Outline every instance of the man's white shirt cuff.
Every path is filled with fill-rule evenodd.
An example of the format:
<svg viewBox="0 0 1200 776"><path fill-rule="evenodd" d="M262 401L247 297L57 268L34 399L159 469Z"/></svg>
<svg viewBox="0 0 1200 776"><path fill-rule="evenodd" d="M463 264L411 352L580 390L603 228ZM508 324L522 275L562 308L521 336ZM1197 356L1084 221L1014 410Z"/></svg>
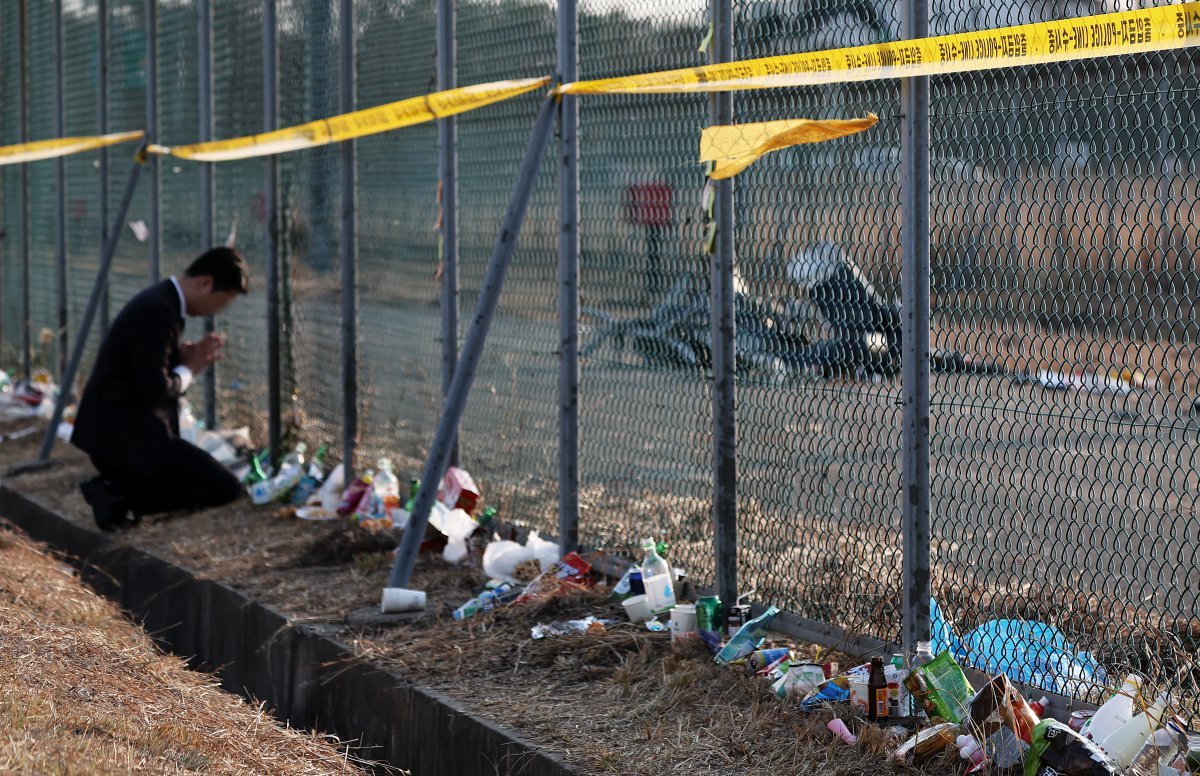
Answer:
<svg viewBox="0 0 1200 776"><path fill-rule="evenodd" d="M173 368L174 373L180 377L180 393L186 392L193 379L193 373L186 365L179 365Z"/></svg>

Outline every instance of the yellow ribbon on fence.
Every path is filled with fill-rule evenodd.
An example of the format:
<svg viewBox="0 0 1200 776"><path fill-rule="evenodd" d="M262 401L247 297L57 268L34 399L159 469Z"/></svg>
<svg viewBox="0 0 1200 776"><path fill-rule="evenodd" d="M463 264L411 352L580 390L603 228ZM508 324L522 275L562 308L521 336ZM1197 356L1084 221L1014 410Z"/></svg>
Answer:
<svg viewBox="0 0 1200 776"><path fill-rule="evenodd" d="M381 133L477 109L533 91L550 83L550 78L543 77L488 83L428 94L257 135L171 147L151 145L148 150L152 153L201 162L221 162L259 157L316 147L332 143Z"/></svg>
<svg viewBox="0 0 1200 776"><path fill-rule="evenodd" d="M1183 48L1200 44L1200 1L1173 5L919 39L778 56L621 77L575 82L560 86L557 92L566 94L707 92L773 88L932 75L977 70L985 70Z"/></svg>
<svg viewBox="0 0 1200 776"><path fill-rule="evenodd" d="M715 180L733 177L766 154L789 146L821 142L865 131L875 125L879 119L873 113L863 118L843 120L790 119L759 123L713 126L703 130L700 143L700 162L714 162L710 177Z"/></svg>
<svg viewBox="0 0 1200 776"><path fill-rule="evenodd" d="M140 139L145 135L141 130L97 136L58 138L0 147L0 166L31 162L61 157L98 149L113 145Z"/></svg>

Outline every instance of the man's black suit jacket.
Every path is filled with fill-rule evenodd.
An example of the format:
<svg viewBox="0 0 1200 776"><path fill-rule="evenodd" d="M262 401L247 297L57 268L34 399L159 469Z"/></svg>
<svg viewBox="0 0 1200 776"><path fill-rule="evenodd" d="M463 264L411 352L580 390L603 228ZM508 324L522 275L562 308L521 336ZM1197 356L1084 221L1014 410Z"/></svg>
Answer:
<svg viewBox="0 0 1200 776"><path fill-rule="evenodd" d="M157 470L171 440L179 435L178 421L181 378L171 370L181 363L180 340L184 326L179 293L168 279L141 292L125 306L113 323L100 348L93 370L78 407L72 443L109 469L136 476L150 476Z"/></svg>

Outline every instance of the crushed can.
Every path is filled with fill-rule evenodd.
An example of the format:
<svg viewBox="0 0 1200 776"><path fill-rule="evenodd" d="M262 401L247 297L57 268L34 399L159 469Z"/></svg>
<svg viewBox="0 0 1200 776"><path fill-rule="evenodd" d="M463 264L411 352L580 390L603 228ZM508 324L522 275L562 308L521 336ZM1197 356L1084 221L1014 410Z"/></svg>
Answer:
<svg viewBox="0 0 1200 776"><path fill-rule="evenodd" d="M1075 732L1079 733L1087 723L1094 715L1094 711L1076 711L1071 713L1068 723L1068 727Z"/></svg>
<svg viewBox="0 0 1200 776"><path fill-rule="evenodd" d="M770 649L758 650L750 654L747 659L747 673L753 674L767 669L781 660L789 658L791 654L790 648L774 648Z"/></svg>
<svg viewBox="0 0 1200 776"><path fill-rule="evenodd" d="M752 608L748 603L728 606L726 618L727 632L730 637L737 633L752 617Z"/></svg>
<svg viewBox="0 0 1200 776"><path fill-rule="evenodd" d="M697 614L697 627L698 631L719 632L723 624L723 610L719 596L703 596L696 601Z"/></svg>

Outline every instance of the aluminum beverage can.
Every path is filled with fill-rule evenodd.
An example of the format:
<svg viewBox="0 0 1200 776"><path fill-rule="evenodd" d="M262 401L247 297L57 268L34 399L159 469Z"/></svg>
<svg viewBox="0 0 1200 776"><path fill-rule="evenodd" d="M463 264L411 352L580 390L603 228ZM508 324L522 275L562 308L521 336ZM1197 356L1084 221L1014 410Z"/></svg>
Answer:
<svg viewBox="0 0 1200 776"><path fill-rule="evenodd" d="M786 648L774 648L772 649L758 650L751 654L747 660L748 671L754 673L765 670L781 659L790 656L790 649Z"/></svg>
<svg viewBox="0 0 1200 776"><path fill-rule="evenodd" d="M701 631L719 632L722 625L723 611L719 597L715 596L705 596L698 599L696 603L697 615L697 629Z"/></svg>
<svg viewBox="0 0 1200 776"><path fill-rule="evenodd" d="M1091 711L1074 711L1070 716L1068 726L1070 729L1078 733L1086 723L1095 713Z"/></svg>

